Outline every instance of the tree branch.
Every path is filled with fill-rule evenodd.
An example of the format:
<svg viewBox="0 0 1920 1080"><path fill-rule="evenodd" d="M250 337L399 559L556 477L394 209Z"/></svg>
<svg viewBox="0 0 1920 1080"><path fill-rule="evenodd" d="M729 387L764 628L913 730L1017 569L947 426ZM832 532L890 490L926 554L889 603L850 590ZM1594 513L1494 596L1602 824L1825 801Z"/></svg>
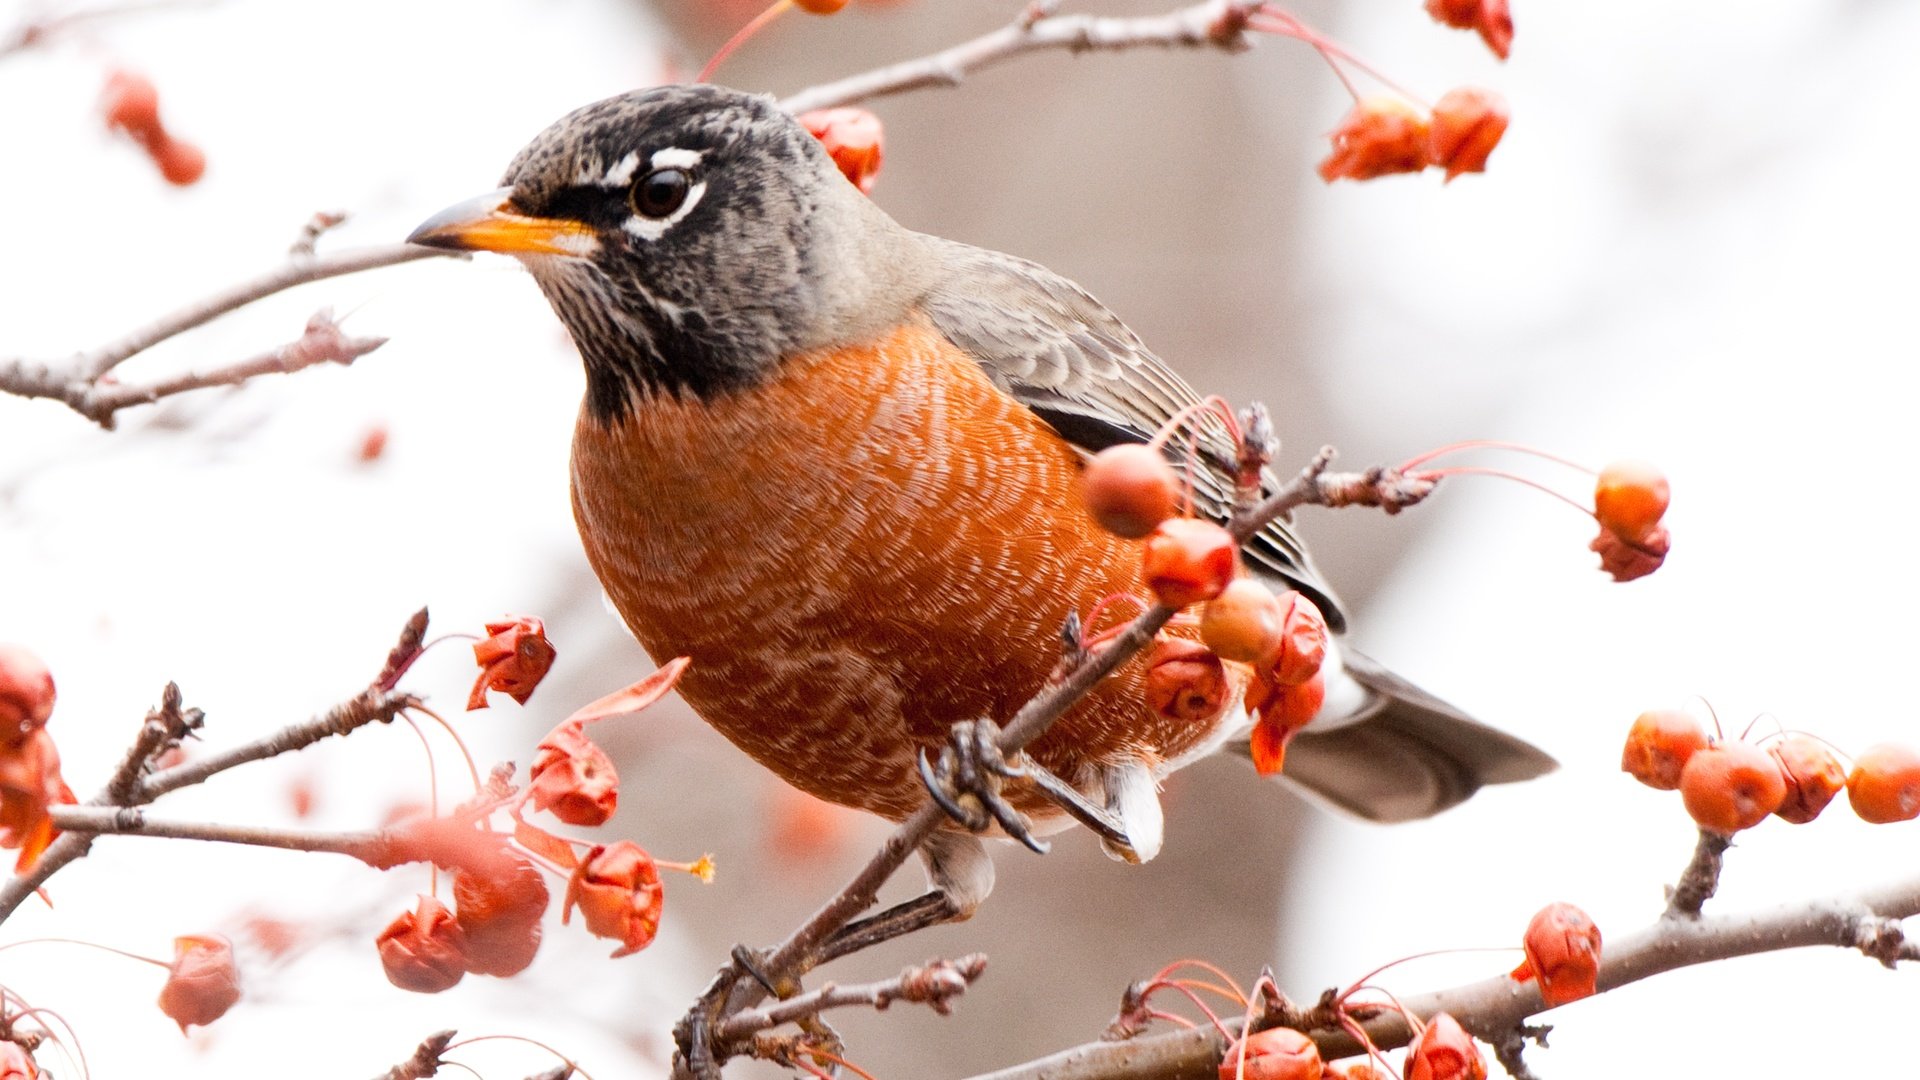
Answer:
<svg viewBox="0 0 1920 1080"><path fill-rule="evenodd" d="M789 998L771 1007L743 1010L728 1018L716 1033L721 1040L730 1041L744 1038L756 1032L813 1016L827 1009L850 1006L868 1006L883 1011L895 1000L926 1004L944 1016L951 1011L951 1000L961 995L985 971L987 958L977 952L952 961L938 960L922 966L906 968L895 978L848 986L828 983L812 991Z"/></svg>
<svg viewBox="0 0 1920 1080"><path fill-rule="evenodd" d="M146 773L155 746L153 716L149 717L111 781L83 807L127 808L147 804L167 793L197 783L235 766L297 750L331 736L342 735L373 722L390 722L403 711L421 704L415 695L386 688L377 681L356 696L311 719L203 759L158 772ZM40 856L31 868L0 885L0 923L4 923L20 905L59 870L89 853L94 835L83 832L62 833ZM393 654L398 655L416 642L424 624L424 612L411 617ZM163 694L162 715L178 693Z"/></svg>
<svg viewBox="0 0 1920 1080"><path fill-rule="evenodd" d="M958 85L974 72L1028 52L1056 49L1074 52L1123 50L1141 47L1180 48L1215 48L1234 53L1250 47L1243 32L1258 4L1236 0L1207 0L1162 15L1137 17L1100 17L1088 15L1052 15L1048 6L1033 6L1012 24L932 54L803 90L779 102L782 108L794 114L929 87Z"/></svg>
<svg viewBox="0 0 1920 1080"><path fill-rule="evenodd" d="M296 251L284 266L190 304L99 348L77 355L64 364L18 359L0 362L0 390L20 397L56 399L104 427L112 428L117 410L206 386L233 385L261 374L294 370L326 361L347 363L384 343L384 339L345 337L325 310L313 317L301 339L278 349L207 373L182 375L143 386L122 386L103 380L120 364L153 346L263 298L311 282L422 259L457 254L435 249L402 244L354 249L319 256Z"/></svg>
<svg viewBox="0 0 1920 1080"><path fill-rule="evenodd" d="M1597 991L1607 992L1667 971L1748 955L1821 945L1857 949L1878 960L1920 958L1920 954L1899 933L1897 920L1920 914L1920 878L1911 878L1854 896L1792 903L1752 913L1692 919L1662 918L1649 927L1612 941L1598 974ZM972 1080L1213 1080L1227 1044L1211 1027L1197 1027L1116 1042L1090 1043L976 1078ZM1401 999L1407 1008L1423 1017L1445 1010L1479 1038L1496 1043L1530 1017L1545 1010L1536 983L1518 984L1505 975ZM1360 1024L1381 1049L1405 1045L1411 1035L1403 1016L1389 1010ZM1312 1033L1328 1060L1361 1053L1361 1046L1346 1032L1323 1030Z"/></svg>

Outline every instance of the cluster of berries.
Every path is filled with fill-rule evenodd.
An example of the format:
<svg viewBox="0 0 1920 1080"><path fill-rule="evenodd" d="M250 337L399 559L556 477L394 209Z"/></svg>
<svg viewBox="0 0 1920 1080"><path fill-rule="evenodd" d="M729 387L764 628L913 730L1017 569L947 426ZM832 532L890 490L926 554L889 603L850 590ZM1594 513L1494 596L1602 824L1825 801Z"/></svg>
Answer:
<svg viewBox="0 0 1920 1080"><path fill-rule="evenodd" d="M1878 744L1854 757L1851 770L1842 765L1841 756L1822 740L1806 734L1780 733L1752 742L1710 736L1699 720L1683 709L1657 709L1642 713L1632 724L1623 750L1622 769L1651 788L1680 791L1685 808L1701 829L1725 836L1753 827L1773 815L1796 825L1811 822L1844 789L1855 815L1870 823L1889 823L1920 818L1920 753L1900 744Z"/></svg>

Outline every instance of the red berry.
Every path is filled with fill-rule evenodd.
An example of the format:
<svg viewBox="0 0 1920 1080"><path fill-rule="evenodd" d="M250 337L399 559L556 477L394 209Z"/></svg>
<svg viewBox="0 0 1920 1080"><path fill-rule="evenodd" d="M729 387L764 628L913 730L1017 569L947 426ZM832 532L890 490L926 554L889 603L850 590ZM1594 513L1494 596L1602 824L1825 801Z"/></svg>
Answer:
<svg viewBox="0 0 1920 1080"><path fill-rule="evenodd" d="M1803 824L1814 820L1847 783L1847 774L1833 753L1816 740L1796 734L1773 744L1767 750L1778 764L1787 785L1787 796L1775 814L1790 823Z"/></svg>
<svg viewBox="0 0 1920 1080"><path fill-rule="evenodd" d="M1879 744L1856 756L1854 769L1846 781L1850 804L1860 818L1871 823L1888 823L1913 819L1920 814L1920 755L1907 747L1895 744Z"/></svg>
<svg viewBox="0 0 1920 1080"><path fill-rule="evenodd" d="M1281 648L1267 659L1270 678L1282 687L1299 686L1314 678L1323 665L1327 647L1328 631L1324 618L1317 606L1309 597L1296 591L1284 598L1285 614Z"/></svg>
<svg viewBox="0 0 1920 1080"><path fill-rule="evenodd" d="M1601 953L1601 933L1589 916L1580 907L1557 901L1542 909L1530 921L1523 941L1526 959L1512 975L1517 981L1539 978L1543 1002L1550 1008L1594 994Z"/></svg>
<svg viewBox="0 0 1920 1080"><path fill-rule="evenodd" d="M165 179L176 186L189 186L197 182L204 174L207 162L205 154L196 145L177 139L167 138L150 146L150 153Z"/></svg>
<svg viewBox="0 0 1920 1080"><path fill-rule="evenodd" d="M795 6L809 13L819 15L831 15L843 9L847 4L848 0L793 0Z"/></svg>
<svg viewBox="0 0 1920 1080"><path fill-rule="evenodd" d="M1461 87L1448 92L1435 104L1429 134L1429 152L1435 164L1445 168L1447 181L1465 172L1485 172L1487 159L1503 137L1509 123L1508 108L1503 98L1493 91L1475 87Z"/></svg>
<svg viewBox="0 0 1920 1080"><path fill-rule="evenodd" d="M239 978L230 941L219 935L190 935L175 938L175 957L158 999L160 1009L178 1024L185 1035L188 1026L206 1026L223 1016L241 997Z"/></svg>
<svg viewBox="0 0 1920 1080"><path fill-rule="evenodd" d="M1324 1066L1317 1045L1309 1036L1290 1028L1271 1028L1235 1041L1227 1050L1218 1069L1219 1080L1322 1080Z"/></svg>
<svg viewBox="0 0 1920 1080"><path fill-rule="evenodd" d="M55 685L49 669L34 653L19 645L0 643L0 742L10 742L45 724L50 716L56 697Z"/></svg>
<svg viewBox="0 0 1920 1080"><path fill-rule="evenodd" d="M1172 518L1161 523L1146 539L1143 552L1143 576L1148 587L1160 602L1178 608L1218 597L1233 579L1237 558L1237 548L1230 533L1213 523L1190 518Z"/></svg>
<svg viewBox="0 0 1920 1080"><path fill-rule="evenodd" d="M1318 167L1319 175L1329 183L1340 178L1366 180L1393 173L1418 172L1430 165L1430 118L1418 108L1395 95L1377 95L1357 101L1330 136L1334 150Z"/></svg>
<svg viewBox="0 0 1920 1080"><path fill-rule="evenodd" d="M1485 1061L1472 1039L1451 1015L1443 1012L1434 1015L1409 1046L1402 1070L1405 1080L1486 1080L1487 1072Z"/></svg>
<svg viewBox="0 0 1920 1080"><path fill-rule="evenodd" d="M1696 751L1690 758L1681 773L1680 790L1686 810L1702 828L1725 836L1758 824L1780 807L1787 795L1787 784L1777 761L1767 753L1743 742L1722 743Z"/></svg>
<svg viewBox="0 0 1920 1080"><path fill-rule="evenodd" d="M1144 689L1148 704L1160 715L1169 719L1194 722L1217 718L1228 703L1229 687L1221 659L1199 642L1164 635L1157 638L1147 660L1148 666Z"/></svg>
<svg viewBox="0 0 1920 1080"><path fill-rule="evenodd" d="M1606 529L1628 543L1637 543L1654 531L1668 507L1670 500L1669 484L1663 474L1651 464L1635 461L1609 463L1599 474L1595 490L1595 516Z"/></svg>
<svg viewBox="0 0 1920 1080"><path fill-rule="evenodd" d="M1674 790L1679 787L1682 771L1692 755L1708 745L1707 735L1701 724L1690 713L1677 709L1658 709L1644 712L1632 724L1622 755L1621 768L1646 785L1661 790Z"/></svg>
<svg viewBox="0 0 1920 1080"><path fill-rule="evenodd" d="M1131 540L1147 536L1154 528L1174 515L1178 507L1179 483L1177 475L1160 452L1144 444L1120 444L1101 451L1088 462L1082 477L1082 499L1097 522L1108 531Z"/></svg>
<svg viewBox="0 0 1920 1080"><path fill-rule="evenodd" d="M102 106L106 121L110 128L128 131L137 137L160 129L157 90L151 80L140 74L125 70L116 70L109 75L103 97Z"/></svg>
<svg viewBox="0 0 1920 1080"><path fill-rule="evenodd" d="M467 968L471 973L507 977L518 973L532 963L542 937L541 921L550 897L540 870L523 857L455 871L452 882L458 922L467 939Z"/></svg>
<svg viewBox="0 0 1920 1080"><path fill-rule="evenodd" d="M1244 663L1253 663L1278 652L1282 646L1286 612L1268 587L1253 578L1241 578L1230 583L1219 596L1206 603L1201 614L1201 639L1223 659Z"/></svg>
<svg viewBox="0 0 1920 1080"><path fill-rule="evenodd" d="M435 897L421 895L414 911L402 912L375 940L386 976L397 988L420 993L439 993L459 983L466 973L467 947L465 935L452 912Z"/></svg>

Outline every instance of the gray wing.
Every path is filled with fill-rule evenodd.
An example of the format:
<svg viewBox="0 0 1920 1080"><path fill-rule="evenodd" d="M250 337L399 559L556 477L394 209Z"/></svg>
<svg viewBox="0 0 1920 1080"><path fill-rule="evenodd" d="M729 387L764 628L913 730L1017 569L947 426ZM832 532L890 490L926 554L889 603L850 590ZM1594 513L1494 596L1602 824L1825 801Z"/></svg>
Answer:
<svg viewBox="0 0 1920 1080"><path fill-rule="evenodd" d="M1170 417L1201 399L1193 389L1147 348L1127 326L1082 288L1032 262L934 237L923 237L946 266L938 284L921 301L936 328L978 361L994 383L1033 410L1069 441L1090 453L1122 442L1146 442ZM1283 522L1274 522L1245 546L1248 566L1278 577L1316 599L1333 630L1344 629L1345 620L1336 598L1321 579L1304 548ZM1197 511L1223 523L1231 511L1235 448L1223 425L1216 420L1202 427L1193 489ZM1179 463L1186 451L1176 444L1169 447L1169 458Z"/></svg>

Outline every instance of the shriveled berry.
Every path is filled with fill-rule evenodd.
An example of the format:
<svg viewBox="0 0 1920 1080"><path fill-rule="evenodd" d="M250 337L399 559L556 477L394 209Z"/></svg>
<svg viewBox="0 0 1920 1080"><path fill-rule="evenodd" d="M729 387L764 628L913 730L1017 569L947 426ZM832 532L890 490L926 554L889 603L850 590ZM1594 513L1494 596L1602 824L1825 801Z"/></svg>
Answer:
<svg viewBox="0 0 1920 1080"><path fill-rule="evenodd" d="M1832 751L1816 740L1803 735L1793 735L1768 746L1768 752L1778 763L1787 785L1787 795L1775 814L1790 823L1803 824L1815 819L1847 783L1847 774Z"/></svg>
<svg viewBox="0 0 1920 1080"><path fill-rule="evenodd" d="M1324 662L1328 643L1328 629L1323 615L1314 600L1295 590L1282 599L1285 610L1281 648L1266 659L1268 674L1274 682L1284 687L1301 685L1312 679L1319 673Z"/></svg>
<svg viewBox="0 0 1920 1080"><path fill-rule="evenodd" d="M1409 1046L1402 1071L1406 1080L1486 1080L1487 1072L1485 1061L1471 1037L1450 1014L1442 1012L1434 1015Z"/></svg>
<svg viewBox="0 0 1920 1080"><path fill-rule="evenodd" d="M1227 704L1229 686L1220 657L1199 642L1164 635L1157 638L1148 656L1145 695L1150 706L1161 716L1179 721L1200 722L1218 717Z"/></svg>
<svg viewBox="0 0 1920 1080"><path fill-rule="evenodd" d="M414 911L404 912L385 928L375 940L386 976L398 988L419 993L439 993L459 983L466 973L467 947L465 935L452 912L434 897L421 895Z"/></svg>
<svg viewBox="0 0 1920 1080"><path fill-rule="evenodd" d="M1322 1080L1324 1065L1318 1047L1310 1037L1292 1028L1269 1028L1236 1041L1227 1050L1218 1069L1219 1080Z"/></svg>
<svg viewBox="0 0 1920 1080"><path fill-rule="evenodd" d="M1662 790L1674 790L1679 787L1682 771L1692 755L1708 745L1707 733L1699 721L1689 713L1679 709L1657 709L1642 712L1630 729L1622 755L1621 768L1647 786Z"/></svg>
<svg viewBox="0 0 1920 1080"><path fill-rule="evenodd" d="M1777 761L1768 753L1743 742L1724 742L1707 747L1694 753L1683 768L1679 787L1686 810L1702 828L1725 836L1759 824L1781 806L1787 794L1787 784Z"/></svg>
<svg viewBox="0 0 1920 1080"><path fill-rule="evenodd" d="M1116 444L1097 453L1087 464L1082 477L1082 499L1095 520L1109 532L1132 540L1144 537L1177 512L1179 496L1179 480L1171 465L1159 451L1145 444Z"/></svg>
<svg viewBox="0 0 1920 1080"><path fill-rule="evenodd" d="M1629 543L1638 543L1658 526L1670 503L1670 489L1666 477L1654 466L1641 461L1623 461L1610 464L1599 473L1595 490L1595 516L1605 528Z"/></svg>
<svg viewBox="0 0 1920 1080"><path fill-rule="evenodd" d="M1392 95L1377 95L1357 101L1330 136L1333 149L1317 168L1322 178L1329 183L1340 178L1367 180L1394 173L1418 172L1430 165L1430 117L1402 98Z"/></svg>
<svg viewBox="0 0 1920 1080"><path fill-rule="evenodd" d="M1143 552L1143 576L1148 587L1161 602L1177 608L1212 599L1220 595L1233 579L1237 558L1237 548L1230 534L1219 525L1191 518L1172 518L1161 523L1146 539Z"/></svg>
<svg viewBox="0 0 1920 1080"><path fill-rule="evenodd" d="M19 645L0 643L0 742L10 742L45 724L49 718L56 699L55 683L49 670L36 654Z"/></svg>
<svg viewBox="0 0 1920 1080"><path fill-rule="evenodd" d="M1525 959L1512 975L1518 982L1538 977L1543 1001L1550 1008L1595 994L1602 942L1599 929L1582 909L1566 902L1554 902L1536 913L1530 921L1523 940Z"/></svg>
<svg viewBox="0 0 1920 1080"><path fill-rule="evenodd" d="M1220 595L1204 605L1201 617L1201 639L1221 658L1243 663L1253 663L1278 652L1281 647L1286 613L1280 601L1266 585L1252 578L1241 578L1229 584Z"/></svg>
<svg viewBox="0 0 1920 1080"><path fill-rule="evenodd" d="M1878 744L1855 757L1855 766L1847 781L1847 789L1851 806L1862 820L1872 823L1888 823L1913 819L1920 814L1920 755L1908 747L1896 744Z"/></svg>
<svg viewBox="0 0 1920 1080"><path fill-rule="evenodd" d="M1504 99L1497 92L1477 87L1461 87L1448 92L1435 104L1429 134L1429 152L1434 164L1444 168L1448 181L1465 172L1484 172L1487 160L1502 138L1509 124L1509 111Z"/></svg>

